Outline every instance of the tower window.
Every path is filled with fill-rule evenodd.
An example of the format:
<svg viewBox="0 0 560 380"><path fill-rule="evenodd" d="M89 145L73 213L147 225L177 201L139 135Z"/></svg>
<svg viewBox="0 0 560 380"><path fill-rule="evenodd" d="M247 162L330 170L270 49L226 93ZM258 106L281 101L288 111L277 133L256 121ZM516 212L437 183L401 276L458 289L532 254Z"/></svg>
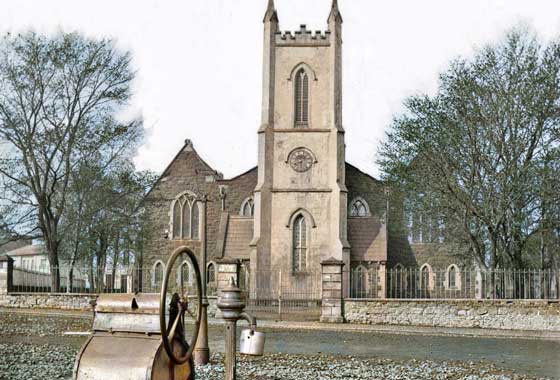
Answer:
<svg viewBox="0 0 560 380"><path fill-rule="evenodd" d="M298 215L294 221L293 228L293 272L304 272L306 268L307 248L307 228L305 218L303 215Z"/></svg>
<svg viewBox="0 0 560 380"><path fill-rule="evenodd" d="M303 68L297 72L295 80L295 127L307 127L309 120L309 81L308 76Z"/></svg>

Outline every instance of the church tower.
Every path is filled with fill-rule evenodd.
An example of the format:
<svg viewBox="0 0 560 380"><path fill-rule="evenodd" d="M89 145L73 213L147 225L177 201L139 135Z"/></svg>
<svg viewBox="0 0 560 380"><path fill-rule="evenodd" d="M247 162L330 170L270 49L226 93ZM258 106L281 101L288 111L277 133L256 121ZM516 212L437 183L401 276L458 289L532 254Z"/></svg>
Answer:
<svg viewBox="0 0 560 380"><path fill-rule="evenodd" d="M258 178L255 194L254 238L251 244L251 273L280 270L293 278L287 281L295 283L311 273L320 273L321 262L333 258L349 264L349 245L347 239L347 190L345 184L345 147L342 120L342 81L341 34L343 21L336 0L332 2L327 31L309 31L304 24L294 33L280 31L278 17L273 0L269 0L264 19L262 122L258 132Z"/></svg>

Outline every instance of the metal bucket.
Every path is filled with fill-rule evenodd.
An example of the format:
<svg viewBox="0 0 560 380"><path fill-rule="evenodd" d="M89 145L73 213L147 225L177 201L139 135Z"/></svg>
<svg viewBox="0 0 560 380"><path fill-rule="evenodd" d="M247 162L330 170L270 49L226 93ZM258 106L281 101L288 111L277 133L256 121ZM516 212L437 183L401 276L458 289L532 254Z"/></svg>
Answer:
<svg viewBox="0 0 560 380"><path fill-rule="evenodd" d="M242 354L256 356L261 356L264 354L265 334L251 329L243 329L241 333L240 340L240 353Z"/></svg>

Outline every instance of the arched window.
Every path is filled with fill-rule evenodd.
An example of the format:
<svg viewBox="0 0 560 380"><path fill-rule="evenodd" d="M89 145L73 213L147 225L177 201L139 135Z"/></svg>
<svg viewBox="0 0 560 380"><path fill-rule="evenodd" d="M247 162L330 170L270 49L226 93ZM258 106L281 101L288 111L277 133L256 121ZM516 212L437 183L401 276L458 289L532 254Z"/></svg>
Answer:
<svg viewBox="0 0 560 380"><path fill-rule="evenodd" d="M307 227L304 215L298 215L295 219L293 225L293 272L301 272L305 271L306 267L307 255Z"/></svg>
<svg viewBox="0 0 560 380"><path fill-rule="evenodd" d="M189 263L185 261L185 262L182 263L180 272L179 270L178 273L178 287L182 284L190 284L191 282L191 269Z"/></svg>
<svg viewBox="0 0 560 380"><path fill-rule="evenodd" d="M390 272L390 285L389 294L391 298L403 298L406 296L406 292L408 285L407 272L405 268L401 263L397 263L394 268Z"/></svg>
<svg viewBox="0 0 560 380"><path fill-rule="evenodd" d="M455 266L453 265L448 268L448 288L453 289L455 289L457 286L457 270Z"/></svg>
<svg viewBox="0 0 560 380"><path fill-rule="evenodd" d="M295 123L296 127L307 127L309 120L309 79L307 73L302 67L296 74L295 81Z"/></svg>
<svg viewBox="0 0 560 380"><path fill-rule="evenodd" d="M173 209L173 238L177 238L181 236L181 223L182 217L181 215L182 209L181 205L180 200L176 200L174 204Z"/></svg>
<svg viewBox="0 0 560 380"><path fill-rule="evenodd" d="M461 289L462 284L461 273L457 265L452 263L447 269L445 276L444 286L448 290L457 290Z"/></svg>
<svg viewBox="0 0 560 380"><path fill-rule="evenodd" d="M190 196L185 194L175 200L173 203L172 230L173 232L172 239L183 239L185 240L190 239L197 240L199 239L200 221L200 213L199 204L194 200L194 196Z"/></svg>
<svg viewBox="0 0 560 380"><path fill-rule="evenodd" d="M182 206L183 210L182 215L182 236L180 236L184 239L189 237L190 235L190 228L191 212L191 208L189 203L185 201L183 205Z"/></svg>
<svg viewBox="0 0 560 380"><path fill-rule="evenodd" d="M423 290L427 290L429 287L430 271L428 266L423 266L421 270L421 289Z"/></svg>
<svg viewBox="0 0 560 380"><path fill-rule="evenodd" d="M157 287L161 286L163 280L164 264L160 261L158 261L153 265L152 270L152 287Z"/></svg>
<svg viewBox="0 0 560 380"><path fill-rule="evenodd" d="M213 263L210 263L209 265L208 263L206 277L207 284L215 282L215 267Z"/></svg>
<svg viewBox="0 0 560 380"><path fill-rule="evenodd" d="M367 203L364 199L360 198L355 198L351 203L349 212L351 217L366 217L370 215L369 210Z"/></svg>
<svg viewBox="0 0 560 380"><path fill-rule="evenodd" d="M199 232L200 214L199 203L195 202L192 207L191 212L191 239L196 240L200 239L199 238Z"/></svg>
<svg viewBox="0 0 560 380"><path fill-rule="evenodd" d="M254 203L252 198L247 198L243 203L241 208L240 215L244 217L253 217L254 215Z"/></svg>

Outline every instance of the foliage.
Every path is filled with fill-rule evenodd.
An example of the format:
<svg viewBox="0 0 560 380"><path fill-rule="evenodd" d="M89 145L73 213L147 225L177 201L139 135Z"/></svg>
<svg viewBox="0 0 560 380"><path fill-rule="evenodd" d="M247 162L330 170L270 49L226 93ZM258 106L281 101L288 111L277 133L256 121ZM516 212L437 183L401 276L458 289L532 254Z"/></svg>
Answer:
<svg viewBox="0 0 560 380"><path fill-rule="evenodd" d="M19 236L41 237L45 243L51 268L58 268L60 245L64 235L60 230L60 223L64 216L75 170L80 170L86 163L95 162L99 168L108 168L116 158L135 149L142 134L142 124L139 119L123 123L116 118L131 96L130 86L134 76L130 67L131 59L130 54L117 51L111 40L89 40L77 34L60 34L51 38L33 33L7 35L0 40L0 155L0 204L8 213L4 215L4 226L13 239ZM59 289L59 274L54 272L52 289Z"/></svg>
<svg viewBox="0 0 560 380"><path fill-rule="evenodd" d="M406 112L395 119L380 152L379 162L387 180L392 182L406 194L408 211L425 213L444 224L447 241L461 247L460 251L481 266L504 267L550 266L554 263L553 253L558 252L560 231L560 123L560 44L558 39L543 45L527 30L518 28L509 32L501 42L478 51L473 59L456 59L440 77L439 90L434 96L420 95L411 97L405 102Z"/></svg>

